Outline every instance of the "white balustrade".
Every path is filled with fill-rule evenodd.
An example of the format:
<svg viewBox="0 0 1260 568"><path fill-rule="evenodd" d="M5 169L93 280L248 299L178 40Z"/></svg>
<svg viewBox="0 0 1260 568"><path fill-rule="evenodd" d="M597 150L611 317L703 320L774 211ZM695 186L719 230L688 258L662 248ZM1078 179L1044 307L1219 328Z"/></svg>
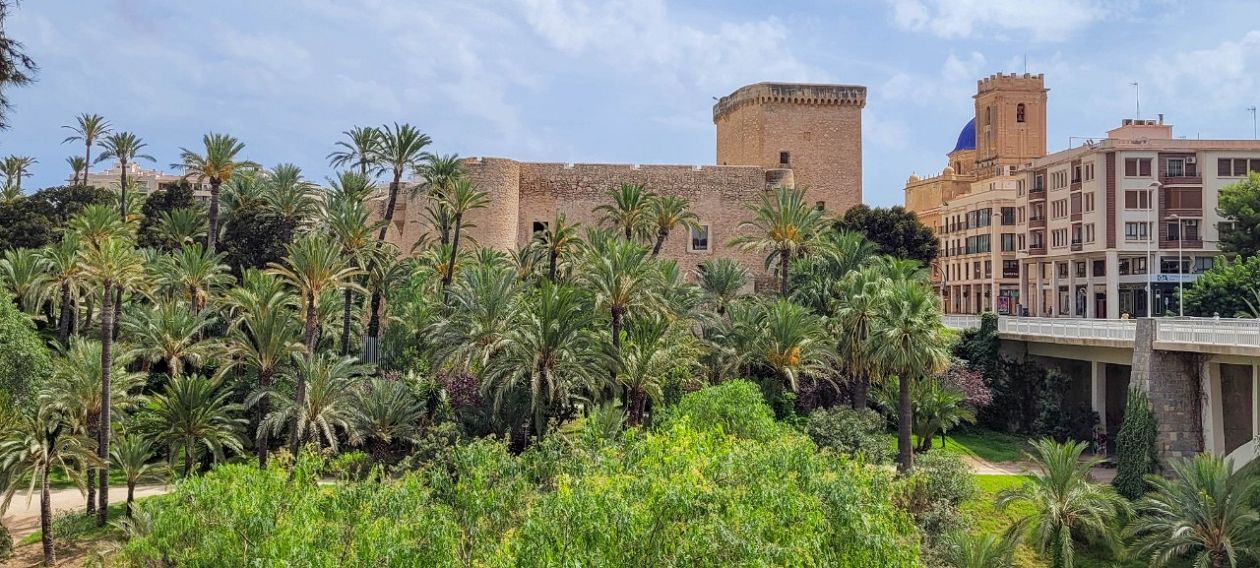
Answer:
<svg viewBox="0 0 1260 568"><path fill-rule="evenodd" d="M977 328L980 326L981 316L977 315L951 314L942 316L942 322L945 327L956 330L964 330Z"/></svg>
<svg viewBox="0 0 1260 568"><path fill-rule="evenodd" d="M1260 320L1250 319L1216 318L1165 318L1156 320L1156 340L1161 342L1260 348Z"/></svg>
<svg viewBox="0 0 1260 568"><path fill-rule="evenodd" d="M1132 342L1136 334L1136 320L1067 318L1019 317L1000 317L998 323L998 333L1031 336L1043 336L1049 338L1095 340L1125 341Z"/></svg>

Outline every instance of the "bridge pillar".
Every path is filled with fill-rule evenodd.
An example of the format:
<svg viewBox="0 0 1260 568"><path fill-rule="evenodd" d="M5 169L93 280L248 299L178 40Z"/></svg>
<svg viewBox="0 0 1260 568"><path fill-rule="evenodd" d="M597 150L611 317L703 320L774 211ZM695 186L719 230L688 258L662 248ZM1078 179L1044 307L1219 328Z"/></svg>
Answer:
<svg viewBox="0 0 1260 568"><path fill-rule="evenodd" d="M1107 389L1106 362L1093 361L1091 364L1091 408L1099 416L1099 425L1106 433L1108 430L1107 418L1106 416L1107 410L1106 395Z"/></svg>
<svg viewBox="0 0 1260 568"><path fill-rule="evenodd" d="M1105 260L1105 276L1106 312L1105 317L1111 319L1118 319L1120 315L1119 288L1119 277L1118 252L1114 250L1106 252Z"/></svg>
<svg viewBox="0 0 1260 568"><path fill-rule="evenodd" d="M1142 318L1137 321L1132 365L1131 384L1148 395L1158 425L1157 448L1161 461L1165 463L1174 458L1191 458L1204 449L1204 435L1203 406L1205 399L1201 378L1204 365L1198 356L1188 353L1154 350L1155 320L1151 318Z"/></svg>

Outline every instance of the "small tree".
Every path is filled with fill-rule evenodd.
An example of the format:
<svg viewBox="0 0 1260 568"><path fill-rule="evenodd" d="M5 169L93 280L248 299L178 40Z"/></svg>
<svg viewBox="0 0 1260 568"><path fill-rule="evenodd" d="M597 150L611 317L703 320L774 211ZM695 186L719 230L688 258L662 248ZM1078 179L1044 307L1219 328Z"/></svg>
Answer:
<svg viewBox="0 0 1260 568"><path fill-rule="evenodd" d="M1130 500L1138 499L1150 489L1145 477L1154 471L1157 464L1156 448L1157 424L1146 394L1135 388L1131 388L1128 394L1124 417L1116 441L1116 453L1117 471L1112 483L1118 493Z"/></svg>
<svg viewBox="0 0 1260 568"><path fill-rule="evenodd" d="M1260 253L1260 173L1252 171L1248 176L1238 182L1221 188L1218 199L1218 214L1232 222L1220 231L1220 247L1223 252L1248 257Z"/></svg>
<svg viewBox="0 0 1260 568"><path fill-rule="evenodd" d="M934 231L922 223L915 214L899 206L888 208L872 208L861 204L847 210L844 215L835 222L835 229L859 232L878 246L880 252L892 256L917 260L927 265L939 255L939 242Z"/></svg>

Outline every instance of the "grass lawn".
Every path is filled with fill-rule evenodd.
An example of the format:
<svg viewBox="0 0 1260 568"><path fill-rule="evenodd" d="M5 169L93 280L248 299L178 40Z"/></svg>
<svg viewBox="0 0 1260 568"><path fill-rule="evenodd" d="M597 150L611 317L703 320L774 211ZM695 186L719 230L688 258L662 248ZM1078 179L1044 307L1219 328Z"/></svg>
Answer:
<svg viewBox="0 0 1260 568"><path fill-rule="evenodd" d="M121 535L120 529L113 525L115 520L125 517L125 501L109 505L110 523L103 527L97 527L95 516L89 517L81 510L65 511L55 516L53 520L53 532L58 545L68 542L75 542L94 541L103 538L115 538ZM23 538L17 545L26 545L40 542L42 532L37 530Z"/></svg>
<svg viewBox="0 0 1260 568"><path fill-rule="evenodd" d="M62 469L54 469L50 476L50 489L65 489L78 487L77 483L66 476ZM126 482L120 470L115 469L110 471L109 478L109 485L112 487L125 486ZM97 480L93 479L94 483Z"/></svg>
<svg viewBox="0 0 1260 568"><path fill-rule="evenodd" d="M1009 434L984 430L974 430L946 435L944 452L981 459L993 463L1000 463L1021 461L1029 447L1027 439ZM942 451L940 437L934 437L933 451ZM890 443L896 448L896 432L890 434ZM918 444L918 438L912 436L914 443Z"/></svg>
<svg viewBox="0 0 1260 568"><path fill-rule="evenodd" d="M1004 531L1018 519L1033 513L1032 508L1025 506L1013 506L1004 511L997 511L993 504L997 495L1003 489L1017 487L1028 481L1029 477L1009 475L979 475L974 477L980 491L976 498L963 504L962 511L970 517L971 525L976 532L999 533ZM1077 544L1074 568L1141 568L1146 564L1133 560L1120 560L1112 559L1106 550ZM1038 556L1034 549L1026 545L1021 545L1016 554L1016 566L1023 568L1045 568L1049 566L1048 561Z"/></svg>

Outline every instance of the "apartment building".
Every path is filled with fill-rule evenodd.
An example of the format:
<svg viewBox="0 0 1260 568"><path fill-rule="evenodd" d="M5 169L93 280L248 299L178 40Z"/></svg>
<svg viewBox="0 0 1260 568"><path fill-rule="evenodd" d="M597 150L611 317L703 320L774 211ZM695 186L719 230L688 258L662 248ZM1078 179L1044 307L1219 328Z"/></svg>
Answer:
<svg viewBox="0 0 1260 568"><path fill-rule="evenodd" d="M1176 311L1178 289L1189 285L1214 264L1222 220L1216 211L1219 189L1236 182L1249 171L1260 171L1260 140L1195 140L1174 138L1172 127L1161 118L1155 120L1125 119L1120 127L1109 131L1106 138L1033 160L1016 171L1017 230L1026 236L1018 254L1020 268L1018 313L1045 316L1108 318L1162 315Z"/></svg>
<svg viewBox="0 0 1260 568"><path fill-rule="evenodd" d="M162 185L179 183L183 179L182 175L172 174L154 169L147 170L142 168L136 162L131 162L126 165L129 184L142 195L148 195L158 190ZM87 185L108 189L117 189L121 180L122 169L119 163L115 162L106 170L95 172L89 172L87 176ZM194 199L201 201L208 201L210 197L208 184L203 184L194 188Z"/></svg>

